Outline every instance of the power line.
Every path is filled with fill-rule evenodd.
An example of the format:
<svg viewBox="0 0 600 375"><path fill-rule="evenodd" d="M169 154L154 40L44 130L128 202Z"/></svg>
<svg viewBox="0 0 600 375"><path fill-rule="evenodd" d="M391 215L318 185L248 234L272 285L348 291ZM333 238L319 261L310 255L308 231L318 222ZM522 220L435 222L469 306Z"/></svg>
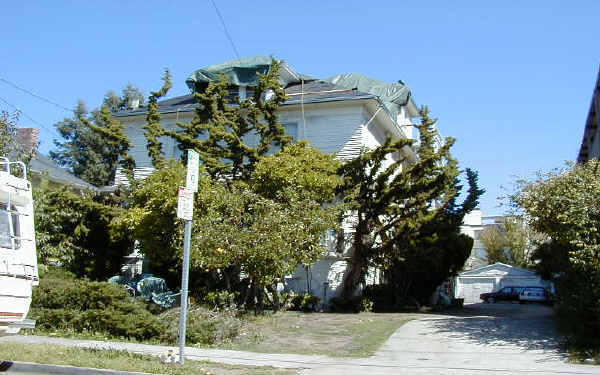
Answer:
<svg viewBox="0 0 600 375"><path fill-rule="evenodd" d="M28 115L16 106L10 103L1 97L0 96L0 101L4 102L4 103L13 108L20 114L21 114L32 122L48 131L53 132L58 136L58 132L54 129L50 128L49 127L34 119L30 116Z"/></svg>
<svg viewBox="0 0 600 375"><path fill-rule="evenodd" d="M0 78L0 82L1 81L13 87L14 88L26 93L36 98L52 105L68 112L72 114L73 110L65 107L53 101L36 94L13 83L3 78Z"/></svg>
<svg viewBox="0 0 600 375"><path fill-rule="evenodd" d="M239 54L234 42L228 30L222 15L217 6L214 0L210 0L218 16L223 27L224 31L226 35L238 60L241 60L240 54Z"/></svg>

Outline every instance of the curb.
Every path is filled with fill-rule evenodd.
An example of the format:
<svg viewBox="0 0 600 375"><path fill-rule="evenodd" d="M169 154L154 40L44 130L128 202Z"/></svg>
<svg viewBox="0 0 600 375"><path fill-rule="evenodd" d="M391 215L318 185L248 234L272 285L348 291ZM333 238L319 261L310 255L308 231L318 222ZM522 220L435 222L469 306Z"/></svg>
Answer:
<svg viewBox="0 0 600 375"><path fill-rule="evenodd" d="M87 368L64 365L53 365L25 362L3 361L0 364L0 374L45 374L68 375L151 375L157 375L155 374L151 374L139 372L130 372L105 369Z"/></svg>

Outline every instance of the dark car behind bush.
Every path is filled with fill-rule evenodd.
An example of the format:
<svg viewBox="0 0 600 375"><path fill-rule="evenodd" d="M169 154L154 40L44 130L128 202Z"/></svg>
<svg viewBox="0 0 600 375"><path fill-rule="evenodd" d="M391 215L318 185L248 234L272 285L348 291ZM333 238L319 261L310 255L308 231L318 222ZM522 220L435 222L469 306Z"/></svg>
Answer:
<svg viewBox="0 0 600 375"><path fill-rule="evenodd" d="M505 287L496 292L484 293L480 294L480 299L487 303L493 303L499 301L519 301L519 296L524 287L512 286L510 287Z"/></svg>

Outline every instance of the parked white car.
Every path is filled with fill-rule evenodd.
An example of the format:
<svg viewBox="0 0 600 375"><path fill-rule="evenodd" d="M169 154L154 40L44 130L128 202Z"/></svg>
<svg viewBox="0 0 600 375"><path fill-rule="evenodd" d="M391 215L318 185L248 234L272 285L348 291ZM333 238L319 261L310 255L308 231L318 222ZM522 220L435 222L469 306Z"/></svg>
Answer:
<svg viewBox="0 0 600 375"><path fill-rule="evenodd" d="M537 302L544 303L549 302L549 298L548 293L543 287L535 287L524 287L521 291L519 298L520 303L533 302Z"/></svg>

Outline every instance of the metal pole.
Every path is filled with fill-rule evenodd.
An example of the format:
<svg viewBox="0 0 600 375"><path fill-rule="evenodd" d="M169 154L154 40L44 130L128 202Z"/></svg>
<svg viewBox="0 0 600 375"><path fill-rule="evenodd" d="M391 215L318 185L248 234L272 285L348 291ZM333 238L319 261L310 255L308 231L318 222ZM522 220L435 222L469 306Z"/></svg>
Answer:
<svg viewBox="0 0 600 375"><path fill-rule="evenodd" d="M189 274L190 252L190 247L192 227L192 220L185 220L184 237L184 244L183 263L181 293L181 307L180 320L179 335L180 333L179 342L179 362L184 365L184 351L186 339L187 311Z"/></svg>

